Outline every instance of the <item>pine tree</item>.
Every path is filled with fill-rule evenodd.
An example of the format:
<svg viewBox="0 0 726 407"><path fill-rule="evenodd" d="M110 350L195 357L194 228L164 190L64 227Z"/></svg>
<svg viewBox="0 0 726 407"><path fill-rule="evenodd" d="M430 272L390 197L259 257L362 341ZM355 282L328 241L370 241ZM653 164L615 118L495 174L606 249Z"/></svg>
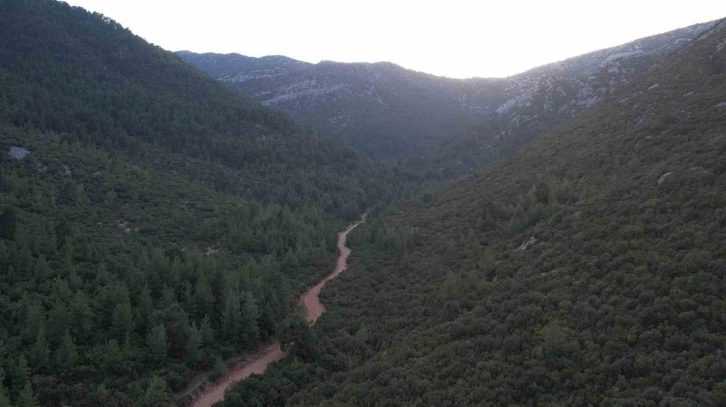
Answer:
<svg viewBox="0 0 726 407"><path fill-rule="evenodd" d="M52 347L57 347L63 339L63 335L70 329L70 313L65 303L61 301L57 301L50 314L47 324L47 335L48 341Z"/></svg>
<svg viewBox="0 0 726 407"><path fill-rule="evenodd" d="M25 356L21 355L18 358L17 363L14 367L12 375L18 383L22 383L29 382L30 374L30 369L26 360Z"/></svg>
<svg viewBox="0 0 726 407"><path fill-rule="evenodd" d="M249 292L246 296L245 301L244 311L242 315L241 328L241 335L244 339L246 345L249 346L253 345L259 338L259 333L258 322L260 314L255 300Z"/></svg>
<svg viewBox="0 0 726 407"><path fill-rule="evenodd" d="M193 293L192 286L186 279L183 283L182 299L183 303L183 308L186 313L193 318L196 318L197 313L196 306L196 301L195 297Z"/></svg>
<svg viewBox="0 0 726 407"><path fill-rule="evenodd" d="M133 330L133 317L131 303L125 302L121 304L117 304L112 314L112 324L110 333L116 340L123 341L127 334Z"/></svg>
<svg viewBox="0 0 726 407"><path fill-rule="evenodd" d="M73 294L68 284L63 278L58 278L55 282L53 289L55 294L58 298L62 300L67 301L71 299ZM42 256L39 260L45 262L45 260Z"/></svg>
<svg viewBox="0 0 726 407"><path fill-rule="evenodd" d="M193 322L189 330L188 353L187 359L192 365L196 365L201 358L201 354L202 348L204 344L204 339L201 330L197 326Z"/></svg>
<svg viewBox="0 0 726 407"><path fill-rule="evenodd" d="M38 332L35 343L32 350L31 357L31 361L34 367L41 370L45 370L48 366L50 351L48 347L44 329L42 329Z"/></svg>
<svg viewBox="0 0 726 407"><path fill-rule="evenodd" d="M211 315L214 305L215 299L212 290L205 273L202 273L198 279L195 286L195 294L197 305L197 310L199 311L199 315Z"/></svg>
<svg viewBox="0 0 726 407"><path fill-rule="evenodd" d="M70 332L78 343L84 343L92 338L94 330L94 318L95 316L89 305L88 299L82 292L78 292L74 297L71 304L71 315L72 317L70 322L71 328Z"/></svg>
<svg viewBox="0 0 726 407"><path fill-rule="evenodd" d="M82 287L83 282L82 280L78 275L75 269L71 269L71 270L68 277L71 289L74 291L80 290Z"/></svg>
<svg viewBox="0 0 726 407"><path fill-rule="evenodd" d="M147 345L149 348L152 360L157 363L163 361L166 357L167 352L169 345L166 330L163 324L160 324L152 328L147 338Z"/></svg>
<svg viewBox="0 0 726 407"><path fill-rule="evenodd" d="M56 273L51 269L44 257L41 255L35 263L33 269L34 267L34 274L38 281L43 281L55 277Z"/></svg>
<svg viewBox="0 0 726 407"><path fill-rule="evenodd" d="M29 275L33 270L33 264L34 260L31 252L26 242L17 242L21 247L17 257L17 269L24 274ZM20 236L19 239L23 239Z"/></svg>
<svg viewBox="0 0 726 407"><path fill-rule="evenodd" d="M166 285L162 288L162 296L160 304L161 309L172 307L171 306L176 303L176 294L172 288Z"/></svg>
<svg viewBox="0 0 726 407"><path fill-rule="evenodd" d="M215 332L210 323L208 315L205 315L201 323L200 330L204 344L211 344L215 343Z"/></svg>
<svg viewBox="0 0 726 407"><path fill-rule="evenodd" d="M38 407L39 405L37 397L31 385L30 381L26 381L25 385L19 396L17 400L17 407Z"/></svg>
<svg viewBox="0 0 726 407"><path fill-rule="evenodd" d="M221 319L221 328L223 337L229 342L235 344L239 343L239 339L242 322L242 314L241 312L239 295L236 290L233 289L228 291L225 297L225 303Z"/></svg>
<svg viewBox="0 0 726 407"><path fill-rule="evenodd" d="M63 261L62 266L65 268L71 268L74 262L74 258L75 250L70 238L68 238L60 249L60 253L62 253L62 259Z"/></svg>
<svg viewBox="0 0 726 407"><path fill-rule="evenodd" d="M109 390L106 387L104 383L100 383L97 388L95 392L99 399L104 400L108 398L110 394Z"/></svg>
<svg viewBox="0 0 726 407"><path fill-rule="evenodd" d="M213 370L209 375L209 379L213 382L215 382L220 378L224 376L228 371L227 367L221 357L217 356L215 360L215 364Z"/></svg>
<svg viewBox="0 0 726 407"><path fill-rule="evenodd" d="M300 267L299 259L293 251L292 249L289 249L285 255L283 262L282 269L284 273L289 274L295 274Z"/></svg>
<svg viewBox="0 0 726 407"><path fill-rule="evenodd" d="M32 340L37 339L39 333L45 329L45 317L39 301L35 301L30 304L23 328L23 337L29 342Z"/></svg>
<svg viewBox="0 0 726 407"><path fill-rule="evenodd" d="M279 326L278 333L279 340L281 344L281 348L284 350L290 349L293 344L298 345L303 345L308 343L311 336L309 324L301 317L297 315L290 315L282 321Z"/></svg>
<svg viewBox="0 0 726 407"><path fill-rule="evenodd" d="M138 303L138 318L137 325L142 329L146 328L150 317L153 311L153 301L150 290L147 286L144 286L139 296Z"/></svg>
<svg viewBox="0 0 726 407"><path fill-rule="evenodd" d="M61 346L57 349L56 354L56 360L58 367L62 370L67 370L73 368L77 360L78 356L77 350L75 345L70 335L65 333Z"/></svg>
<svg viewBox="0 0 726 407"><path fill-rule="evenodd" d="M134 407L159 407L164 405L168 398L166 391L166 381L162 378L157 376L153 376L150 381L148 386L141 399L134 403Z"/></svg>

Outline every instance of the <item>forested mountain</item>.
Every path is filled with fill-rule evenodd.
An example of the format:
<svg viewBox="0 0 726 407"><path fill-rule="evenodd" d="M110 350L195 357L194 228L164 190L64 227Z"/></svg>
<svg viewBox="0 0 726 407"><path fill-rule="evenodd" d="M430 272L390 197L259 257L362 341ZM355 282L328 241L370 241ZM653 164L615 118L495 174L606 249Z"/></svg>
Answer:
<svg viewBox="0 0 726 407"><path fill-rule="evenodd" d="M496 79L477 78L462 80L438 77L405 69L390 63L338 63L326 61L314 65L281 56L254 58L233 54L196 54L184 51L178 53L182 58L264 104L286 110L303 123L309 124L323 136L339 139L374 158L394 159L410 157L426 148L435 148L434 152L423 152L414 157L413 166L440 169L454 173L468 171L511 147L524 144L542 132L586 109L645 70L650 64L679 47L709 27L711 23L705 23L642 39L620 46L595 52L538 68L508 78Z"/></svg>
<svg viewBox="0 0 726 407"><path fill-rule="evenodd" d="M452 80L405 70L392 64L308 64L282 57L180 55L248 93L253 100L186 64L179 56L151 45L109 18L53 0L4 0L0 6L0 406L158 406L168 404L211 370L220 375L227 360L280 337L292 356L232 389L225 406L321 405L325 406L584 405L720 406L726 404L726 361L721 353L726 339L725 263L726 231L726 21L709 30L702 24L537 69L511 78ZM409 158L406 166L435 177L464 171L586 110L508 158L417 203L410 202L352 232L353 264L322 293L328 311L313 330L296 317L297 294L329 270L337 231L361 212L408 196L427 181L396 166L378 163L344 145L351 145L376 158ZM444 153L428 154L443 141ZM310 126L300 127L283 110Z"/></svg>
<svg viewBox="0 0 726 407"><path fill-rule="evenodd" d="M279 322L294 310L298 292L327 272L334 252L336 231L365 209L406 193L407 185L396 181L391 170L375 165L344 145L320 138L295 124L286 114L263 106L224 86L169 52L151 45L108 18L54 0L6 0L0 6L0 248L0 406L156 406L220 360L257 347L276 335Z"/></svg>
<svg viewBox="0 0 726 407"><path fill-rule="evenodd" d="M391 63L360 63L350 64L325 61L318 64L310 64L279 56L252 58L239 55L199 54L178 52L183 59L267 105L284 109L301 122L310 125L324 136L339 139L351 146L376 158L399 158L424 145L435 145L442 137L462 131L476 124L479 117L476 107L472 109L464 108L459 98L464 94L465 82L453 79L442 78L405 69ZM495 80L480 80L485 98L496 97L504 87Z"/></svg>
<svg viewBox="0 0 726 407"><path fill-rule="evenodd" d="M225 406L319 405L324 406L719 406L726 405L726 299L726 232L726 20L651 67L648 71L573 120L540 137L513 156L443 190L431 203L405 205L383 219L373 221L354 231L353 265L323 293L328 310L306 341L296 345L293 355L262 376L246 381L229 394Z"/></svg>

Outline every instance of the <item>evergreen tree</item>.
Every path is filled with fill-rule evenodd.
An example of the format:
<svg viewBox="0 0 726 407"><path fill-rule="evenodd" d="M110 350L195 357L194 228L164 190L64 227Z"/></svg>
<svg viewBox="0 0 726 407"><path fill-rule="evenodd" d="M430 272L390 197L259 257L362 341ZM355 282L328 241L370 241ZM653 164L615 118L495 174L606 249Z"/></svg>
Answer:
<svg viewBox="0 0 726 407"><path fill-rule="evenodd" d="M211 289L211 287L206 277L206 273L201 273L195 285L195 295L197 303L197 308L199 312L199 315L211 315L213 308L215 299Z"/></svg>
<svg viewBox="0 0 726 407"><path fill-rule="evenodd" d="M133 330L133 317L131 305L128 301L120 304L117 304L112 314L112 324L110 332L113 337L119 341L123 341L127 334Z"/></svg>
<svg viewBox="0 0 726 407"><path fill-rule="evenodd" d="M167 384L163 378L154 375L150 380L148 385L141 398L133 405L136 407L159 407L164 406L168 398L166 391Z"/></svg>
<svg viewBox="0 0 726 407"><path fill-rule="evenodd" d="M138 319L137 324L143 331L147 326L148 322L154 308L153 301L150 290L147 286L144 286L141 291L138 301L138 314L137 312Z"/></svg>
<svg viewBox="0 0 726 407"><path fill-rule="evenodd" d="M17 360L17 364L13 367L12 376L17 383L30 383L30 369L27 360L24 355L20 355Z"/></svg>
<svg viewBox="0 0 726 407"><path fill-rule="evenodd" d="M47 344L45 333L42 328L38 333L36 340L32 349L32 352L30 360L34 368L44 370L47 368L49 360L50 351Z"/></svg>
<svg viewBox="0 0 726 407"><path fill-rule="evenodd" d="M254 297L249 293L247 293L244 302L244 309L241 316L241 335L244 339L245 345L250 346L257 342L259 338L259 334L258 321L260 317L259 311Z"/></svg>
<svg viewBox="0 0 726 407"><path fill-rule="evenodd" d="M59 348L56 351L56 362L58 366L61 370L67 370L73 368L78 358L78 353L75 345L70 335L69 334L65 334L63 341Z"/></svg>
<svg viewBox="0 0 726 407"><path fill-rule="evenodd" d="M37 301L32 301L29 305L22 329L23 336L27 342L38 338L39 333L45 329L45 318L43 310L39 302Z"/></svg>
<svg viewBox="0 0 726 407"><path fill-rule="evenodd" d="M303 318L297 315L293 315L286 318L279 324L278 336L282 349L285 350L289 349L293 345L300 345L305 346L309 345L310 335L310 326Z"/></svg>
<svg viewBox="0 0 726 407"><path fill-rule="evenodd" d="M50 313L47 323L47 335L50 346L56 347L60 344L66 331L70 328L70 319L71 317L68 308L63 301L57 301Z"/></svg>
<svg viewBox="0 0 726 407"><path fill-rule="evenodd" d="M26 381L24 386L18 398L16 403L17 407L39 407L37 396L34 391L30 382L31 381Z"/></svg>
<svg viewBox="0 0 726 407"><path fill-rule="evenodd" d="M227 367L221 357L217 356L215 359L214 367L212 371L209 375L209 381L215 382L226 374L228 371Z"/></svg>
<svg viewBox="0 0 726 407"><path fill-rule="evenodd" d="M204 344L204 340L202 332L196 325L197 324L193 323L189 330L188 354L187 357L192 365L196 365L200 361L202 354L202 349Z"/></svg>
<svg viewBox="0 0 726 407"><path fill-rule="evenodd" d="M234 289L228 289L225 295L225 300L223 312L221 318L221 331L224 338L230 343L236 344L240 343L240 338L242 323L242 313L240 305L239 293Z"/></svg>
<svg viewBox="0 0 726 407"><path fill-rule="evenodd" d="M82 292L77 292L71 303L71 311L70 332L77 342L82 343L91 342L94 330L94 325L95 315L90 307L88 299Z"/></svg>
<svg viewBox="0 0 726 407"><path fill-rule="evenodd" d="M153 327L149 333L147 339L147 345L149 348L151 358L153 362L158 363L164 360L166 357L169 345L166 330L163 324L160 324Z"/></svg>
<svg viewBox="0 0 726 407"><path fill-rule="evenodd" d="M215 342L215 332L211 325L208 314L202 320L200 328L201 336L202 334L203 343L207 344L211 344Z"/></svg>

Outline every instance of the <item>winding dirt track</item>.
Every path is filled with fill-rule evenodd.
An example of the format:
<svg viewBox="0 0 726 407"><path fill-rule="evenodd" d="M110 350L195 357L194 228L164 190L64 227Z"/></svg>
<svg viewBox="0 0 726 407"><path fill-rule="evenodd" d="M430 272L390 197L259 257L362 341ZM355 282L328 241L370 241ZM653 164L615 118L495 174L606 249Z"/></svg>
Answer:
<svg viewBox="0 0 726 407"><path fill-rule="evenodd" d="M209 385L201 396L196 399L192 405L194 407L210 407L215 403L224 399L224 393L229 387L253 374L259 374L264 373L270 363L277 361L285 357L286 353L281 350L280 343L276 342L260 352L250 360L243 362L231 369L229 373L215 384ZM339 250L339 255L334 270L314 286L302 294L299 298L300 303L305 307L307 320L312 326L325 310L325 308L319 299L320 292L326 282L334 278L345 270L351 250L345 245L348 233L367 220L365 213L360 220L350 225L344 230L338 234L337 246Z"/></svg>

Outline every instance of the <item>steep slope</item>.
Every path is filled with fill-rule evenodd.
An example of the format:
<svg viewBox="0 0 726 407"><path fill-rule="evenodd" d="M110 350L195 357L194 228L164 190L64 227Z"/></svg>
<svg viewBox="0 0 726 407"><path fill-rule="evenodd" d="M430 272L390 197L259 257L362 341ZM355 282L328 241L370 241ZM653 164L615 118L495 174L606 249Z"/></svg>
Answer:
<svg viewBox="0 0 726 407"><path fill-rule="evenodd" d="M183 59L267 105L284 109L325 136L338 138L357 149L378 158L398 158L423 145L435 145L443 136L464 130L477 123L479 106L466 107L459 99L463 93L464 82L404 69L391 63L369 63L346 64L326 61L318 64L305 63L282 57L249 58L238 55L198 54L179 52ZM477 80L488 98L504 88L495 80Z"/></svg>
<svg viewBox="0 0 726 407"><path fill-rule="evenodd" d="M348 189L340 174L350 174L363 163L351 150L330 142L321 142L300 128L282 112L269 109L217 84L167 51L152 47L111 20L91 15L86 16L84 21L73 24L62 21L74 15L71 8L51 7L39 11L37 3L12 1L3 4L2 23L6 33L0 53L0 84L3 90L1 118L3 122L62 133L68 132L77 140L115 149L119 148L142 155L141 143L152 144L186 156L213 161L250 174L250 178L281 186L262 192L279 203L286 194L307 195L305 182L279 181L284 177L308 178L320 188L318 192ZM260 188L252 182L231 186L241 191ZM26 34L28 24L35 26L33 33Z"/></svg>
<svg viewBox="0 0 726 407"><path fill-rule="evenodd" d="M267 108L224 86L170 53L147 43L108 18L52 0L8 0L0 5L0 218L0 405L36 406L110 406L159 405L196 378L198 372L224 368L223 359L254 350L277 335L279 321L295 311L297 294L328 271L335 248L335 234L353 217L373 204L398 195L406 188L386 169L373 165L351 149L303 130L283 113Z"/></svg>
<svg viewBox="0 0 726 407"><path fill-rule="evenodd" d="M525 144L544 132L586 110L621 87L627 87L628 83L665 55L679 48L714 24L710 22L696 25L641 39L619 46L594 52L560 62L539 67L506 79L506 100L495 109L495 114L489 115L483 122L467 131L447 137L440 145L425 150L407 159L407 166L418 171L446 177L469 172L492 160L506 156L509 151Z"/></svg>
<svg viewBox="0 0 726 407"><path fill-rule="evenodd" d="M459 145L473 146L476 153L484 153L493 148L499 150L525 143L538 134L590 107L604 96L626 83L656 60L679 47L707 28L710 22L635 41L621 46L595 52L503 79L475 79L459 80L438 77L404 69L391 63L357 64L326 62L310 64L279 56L254 58L237 55L178 53L183 59L267 105L284 109L325 136L340 138L357 149L378 158L398 158L407 157L425 147L435 147L449 136L460 134ZM478 159L469 157L470 149L459 147L453 154L462 154L463 168L469 169Z"/></svg>
<svg viewBox="0 0 726 407"><path fill-rule="evenodd" d="M518 154L444 190L435 200L426 206L410 205L356 232L352 256L361 262L332 284L324 300L329 311L316 325L317 340L300 351L304 360L282 364L263 378L241 385L225 405L296 405L352 406L356 405L461 406L539 405L718 406L726 403L725 315L726 225L726 55L726 20L648 70L645 74L578 117L525 146ZM284 392L270 392L277 383L285 383Z"/></svg>

